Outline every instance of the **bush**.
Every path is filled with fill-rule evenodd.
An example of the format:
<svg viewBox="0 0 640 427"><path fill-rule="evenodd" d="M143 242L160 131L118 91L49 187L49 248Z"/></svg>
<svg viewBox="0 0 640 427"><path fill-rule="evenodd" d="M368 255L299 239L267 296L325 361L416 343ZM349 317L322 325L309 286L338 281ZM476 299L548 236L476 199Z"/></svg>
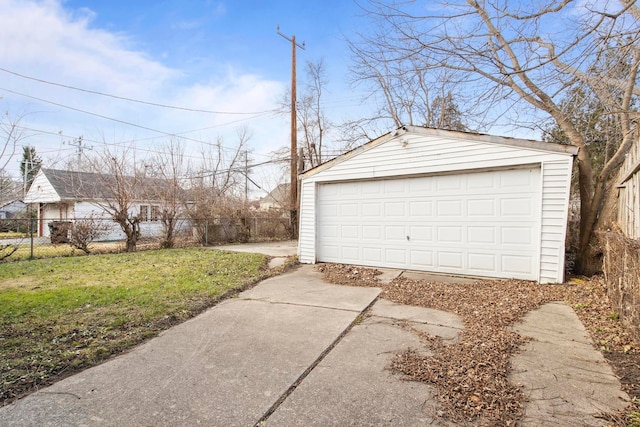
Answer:
<svg viewBox="0 0 640 427"><path fill-rule="evenodd" d="M88 254L90 253L89 244L103 235L108 231L108 226L106 223L97 220L91 216L91 217L85 219L77 220L70 226L68 234L69 244L74 247Z"/></svg>

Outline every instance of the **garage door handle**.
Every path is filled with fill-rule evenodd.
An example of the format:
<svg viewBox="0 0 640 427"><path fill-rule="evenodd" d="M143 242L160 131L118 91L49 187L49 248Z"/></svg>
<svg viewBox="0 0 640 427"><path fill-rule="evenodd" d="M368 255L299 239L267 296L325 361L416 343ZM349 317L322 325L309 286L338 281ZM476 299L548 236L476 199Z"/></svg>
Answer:
<svg viewBox="0 0 640 427"><path fill-rule="evenodd" d="M409 240L410 242L410 236L406 236L408 242Z"/></svg>

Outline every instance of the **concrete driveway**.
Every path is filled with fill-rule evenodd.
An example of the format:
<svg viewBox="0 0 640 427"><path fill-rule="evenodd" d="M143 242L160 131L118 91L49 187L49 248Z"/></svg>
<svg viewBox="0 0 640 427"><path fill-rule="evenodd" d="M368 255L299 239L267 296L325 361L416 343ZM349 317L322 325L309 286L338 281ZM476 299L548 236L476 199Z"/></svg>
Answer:
<svg viewBox="0 0 640 427"><path fill-rule="evenodd" d="M0 425L7 426L304 426L399 426L438 425L442 422L434 418L437 408L431 387L425 384L405 381L386 369L394 354L408 348L426 351L416 336L399 324L404 321L454 343L463 325L459 318L449 313L423 308L398 305L378 298L380 289L330 285L324 282L313 266L304 265L264 281L235 298L223 302L195 318L164 332L159 336L123 355L73 376L0 409ZM558 304L550 310L535 313L518 326L521 333L533 335L534 341L514 363L515 378L530 391L525 425L598 425L597 412L624 406L625 400L619 384L598 352L593 350L570 308ZM238 250L247 248L235 245L223 248ZM573 350L579 342L580 353Z"/></svg>

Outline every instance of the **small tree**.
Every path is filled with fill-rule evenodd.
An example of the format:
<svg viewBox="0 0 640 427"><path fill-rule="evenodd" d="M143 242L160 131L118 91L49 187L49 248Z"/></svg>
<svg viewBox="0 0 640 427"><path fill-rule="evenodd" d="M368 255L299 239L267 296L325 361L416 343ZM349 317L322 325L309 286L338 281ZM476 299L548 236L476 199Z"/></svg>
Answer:
<svg viewBox="0 0 640 427"><path fill-rule="evenodd" d="M185 211L187 200L186 193L182 187L186 172L186 166L184 158L184 147L172 138L153 159L151 166L154 178L162 181L162 185L153 185L151 193L160 204L160 220L163 226L163 239L161 243L161 247L166 248L170 248L174 246L176 228L182 212Z"/></svg>
<svg viewBox="0 0 640 427"><path fill-rule="evenodd" d="M202 159L197 172L191 173L191 185L189 189L190 198L194 201L188 208L188 213L192 220L197 226L204 241L208 241L208 236L203 230L216 222L229 226L237 219L242 218L247 207L245 196L247 172L244 162L246 154L245 147L250 137L249 131L245 128L240 128L237 133L238 141L233 148L225 147L220 136L217 141L209 150L202 153Z"/></svg>
<svg viewBox="0 0 640 427"><path fill-rule="evenodd" d="M94 178L99 182L90 183L86 182L80 184L88 187L93 186L98 186L100 190L91 192L94 196L91 202L100 207L119 225L126 237L126 252L135 252L140 233L140 216L134 210L134 202L139 199L141 193L140 182L140 176L136 174L133 165L134 158L129 155L129 150L113 151L107 147L99 156L91 160L93 169L97 171Z"/></svg>
<svg viewBox="0 0 640 427"><path fill-rule="evenodd" d="M69 244L74 247L88 254L90 253L89 244L105 234L109 228L105 222L97 219L93 214L87 218L76 220L72 225L69 231Z"/></svg>

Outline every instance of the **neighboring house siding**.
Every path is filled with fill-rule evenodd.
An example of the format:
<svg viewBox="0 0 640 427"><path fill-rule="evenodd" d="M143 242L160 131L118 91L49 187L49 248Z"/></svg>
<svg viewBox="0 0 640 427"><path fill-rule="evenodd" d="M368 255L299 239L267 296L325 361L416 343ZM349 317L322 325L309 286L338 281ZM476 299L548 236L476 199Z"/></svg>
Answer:
<svg viewBox="0 0 640 427"><path fill-rule="evenodd" d="M411 132L394 136L384 136L314 169L302 175L300 236L299 247L300 261L304 263L316 263L316 200L318 183L434 175L446 173L458 173L537 165L541 167L542 194L540 226L539 281L544 284L562 282L564 274L560 265L564 266L564 241L568 210L568 192L573 159L572 155L573 147L563 147L529 141L498 138L488 136L428 130L427 132Z"/></svg>
<svg viewBox="0 0 640 427"><path fill-rule="evenodd" d="M102 175L80 172L64 171L48 169L41 169L35 179L26 197L27 202L38 206L40 214L40 228L42 236L50 236L49 224L53 221L70 221L87 219L92 217L97 220L102 220L108 224L107 231L99 240L120 240L126 237L119 225L113 220L110 212L102 206L106 206L105 194L108 194L101 180ZM140 224L141 237L161 237L165 233L160 219L161 203L156 200L148 200L141 196L131 204L129 216L137 216L141 214L141 206L144 206L145 218ZM140 183L140 194L148 193L153 196L153 192L147 190L154 185L163 185L162 181L155 180L145 183ZM175 232L188 230L190 226L189 221L180 221L176 227Z"/></svg>
<svg viewBox="0 0 640 427"><path fill-rule="evenodd" d="M640 238L640 175L639 171L640 167L640 141L637 141L628 153L621 168L618 176L619 182L618 207L618 222L622 231L627 237L635 239Z"/></svg>
<svg viewBox="0 0 640 427"><path fill-rule="evenodd" d="M44 174L40 173L35 178L25 198L25 203L40 203L44 202L48 203L55 202L59 202L61 199L54 188Z"/></svg>

